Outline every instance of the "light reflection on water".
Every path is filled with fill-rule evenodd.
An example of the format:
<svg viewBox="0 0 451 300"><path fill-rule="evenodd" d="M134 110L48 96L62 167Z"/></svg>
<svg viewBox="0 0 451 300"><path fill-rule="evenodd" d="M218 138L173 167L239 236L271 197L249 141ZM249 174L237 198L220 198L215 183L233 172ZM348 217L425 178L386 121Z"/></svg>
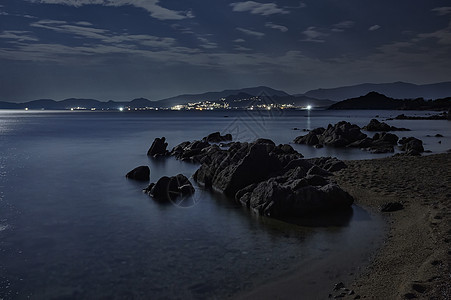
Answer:
<svg viewBox="0 0 451 300"><path fill-rule="evenodd" d="M28 113L0 112L0 122L7 129L0 136L0 251L0 297L30 297L40 299L56 297L98 298L102 297L119 298L143 297L181 299L227 297L301 268L307 270L305 288L312 295L322 294L341 276L355 271L380 241L382 223L379 218L357 207L332 223L315 226L311 223L294 224L256 216L220 195L207 192L196 186L197 205L188 209L157 203L140 191L145 185L124 179L124 174L138 165L150 165L152 182L163 176L182 173L190 177L199 166L172 159L158 160L148 158L145 153L155 137L166 136L171 148L182 141L198 139L213 131L229 128L237 119L243 126L242 138L252 139L256 135L271 138L277 143L287 143L301 133L291 128L314 128L347 119L363 127L373 116L366 112L353 112L354 116L331 116L329 112L312 111L309 119L304 112L293 112L274 117L226 112L214 112L207 114L175 112L147 113ZM336 155L342 158L366 158L372 155L359 150L316 149L295 144L305 156ZM447 123L440 123L441 127L417 128L410 135L437 130L446 133ZM445 137L440 147L449 145L449 137Z"/></svg>

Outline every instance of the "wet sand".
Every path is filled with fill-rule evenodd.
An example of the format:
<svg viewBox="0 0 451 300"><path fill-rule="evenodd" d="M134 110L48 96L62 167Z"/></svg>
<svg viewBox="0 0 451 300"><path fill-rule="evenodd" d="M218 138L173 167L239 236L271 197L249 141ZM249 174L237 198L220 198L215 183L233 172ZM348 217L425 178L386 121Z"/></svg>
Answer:
<svg viewBox="0 0 451 300"><path fill-rule="evenodd" d="M355 198L355 204L375 213L383 215L388 225L384 243L358 275L345 275L336 282L343 282L344 287L336 289L332 286L314 299L412 299L451 299L450 268L451 246L451 153L415 157L392 157L381 159L346 161L348 167L336 173L332 178ZM298 275L294 274L263 287L258 288L240 298L249 299L313 299L303 297L299 289L302 270ZM405 208L392 212L380 212L380 207L389 202L401 202Z"/></svg>

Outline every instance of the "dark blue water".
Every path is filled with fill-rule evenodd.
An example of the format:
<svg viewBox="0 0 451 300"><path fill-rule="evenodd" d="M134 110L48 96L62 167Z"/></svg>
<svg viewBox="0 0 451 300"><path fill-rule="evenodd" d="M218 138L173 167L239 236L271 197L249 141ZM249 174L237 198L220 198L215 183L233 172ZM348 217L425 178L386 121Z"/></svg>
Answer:
<svg viewBox="0 0 451 300"><path fill-rule="evenodd" d="M323 295L338 278L357 270L379 243L382 232L381 220L357 207L333 225L317 227L297 225L255 216L218 194L212 194L196 186L195 205L188 208L159 204L140 191L146 185L125 179L124 175L135 166L150 165L151 180L155 181L162 176L183 173L189 178L199 166L171 159L155 160L147 158L146 152L155 137L166 136L170 148L185 140L198 139L214 131L230 132L243 141L263 137L271 138L277 143L288 143L301 133L290 128L312 128L345 119L364 126L375 113L359 112L332 114L326 111L269 113L226 112L33 112L0 111L0 298L10 299L95 298L207 299L231 297L302 268L309 270L308 280L301 284L310 295ZM416 128L408 134L422 138L427 134L443 133L442 145L434 137L426 141L426 147L438 153L449 148L449 123L439 121L416 123L403 122L390 125ZM375 157L359 150L341 151L294 145L298 150L308 157L327 154L347 158Z"/></svg>

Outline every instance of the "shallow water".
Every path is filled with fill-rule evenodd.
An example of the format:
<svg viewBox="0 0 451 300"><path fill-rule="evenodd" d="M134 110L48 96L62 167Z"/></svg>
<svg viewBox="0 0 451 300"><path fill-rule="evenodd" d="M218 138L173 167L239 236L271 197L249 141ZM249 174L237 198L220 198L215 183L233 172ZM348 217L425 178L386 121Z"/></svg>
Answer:
<svg viewBox="0 0 451 300"><path fill-rule="evenodd" d="M198 139L214 131L229 132L241 141L251 141L258 137L268 137L279 143L288 143L303 132L291 128L313 128L346 119L362 126L374 115L396 115L398 112L330 112L326 111L272 112L114 112L32 112L0 111L0 298L24 298L43 299L68 297L87 298L162 298L179 299L226 298L302 268L311 269L311 280L302 283L311 294L321 294L341 276L358 270L381 241L383 221L358 207L334 222L320 226L305 224L291 224L254 215L218 194L212 194L196 186L195 205L187 208L157 203L140 191L146 185L124 179L125 173L139 165L150 165L151 180L155 181L162 176L182 173L190 177L199 166L172 159L158 160L148 158L145 153L155 137L166 136L170 148L183 141ZM391 125L412 128L406 135L420 137L441 133L445 136L439 145L435 138L425 139L425 147L437 153L450 148L449 127L447 121L404 121L400 123L392 121ZM306 156L331 155L344 159L362 159L376 156L359 150L316 149L301 145L292 145Z"/></svg>

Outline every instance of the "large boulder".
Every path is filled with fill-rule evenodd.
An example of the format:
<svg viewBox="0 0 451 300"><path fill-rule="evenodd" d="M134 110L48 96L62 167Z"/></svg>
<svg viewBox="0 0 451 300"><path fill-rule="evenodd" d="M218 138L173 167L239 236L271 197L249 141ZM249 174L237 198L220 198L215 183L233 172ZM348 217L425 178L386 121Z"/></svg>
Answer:
<svg viewBox="0 0 451 300"><path fill-rule="evenodd" d="M148 181L150 178L150 168L147 166L140 166L135 168L126 174L126 178L142 181Z"/></svg>
<svg viewBox="0 0 451 300"><path fill-rule="evenodd" d="M398 138L395 134L384 132L380 133L376 133L373 137L371 144L367 147L367 150L371 151L373 153L393 153L394 151L394 146L397 145Z"/></svg>
<svg viewBox="0 0 451 300"><path fill-rule="evenodd" d="M300 217L312 215L329 211L335 211L348 208L352 205L354 199L350 195L335 184L328 181L327 179L317 175L309 176L302 178L302 172L295 170L288 171L284 176L271 178L256 185L249 186L237 192L236 199L243 205L248 207L258 214L277 218L289 216ZM294 176L293 172L301 176Z"/></svg>
<svg viewBox="0 0 451 300"><path fill-rule="evenodd" d="M159 179L156 183L152 183L146 188L143 191L147 194L152 197L156 200L161 202L176 201L181 198L194 194L195 190L193 186L187 177L179 173L178 175L170 177L164 176Z"/></svg>
<svg viewBox="0 0 451 300"><path fill-rule="evenodd" d="M168 143L166 143L165 137L161 137L163 138L155 138L155 139L152 144L147 153L148 156L154 156L152 157L160 156L164 156L168 155L168 153L167 149Z"/></svg>

